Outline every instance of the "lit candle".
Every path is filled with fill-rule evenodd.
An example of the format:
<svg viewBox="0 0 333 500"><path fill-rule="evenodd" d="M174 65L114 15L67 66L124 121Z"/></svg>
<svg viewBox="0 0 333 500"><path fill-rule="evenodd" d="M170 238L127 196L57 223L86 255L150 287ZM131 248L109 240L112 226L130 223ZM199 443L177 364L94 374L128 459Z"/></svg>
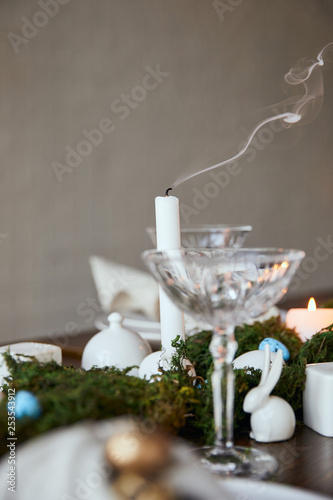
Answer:
<svg viewBox="0 0 333 500"><path fill-rule="evenodd" d="M172 196L168 196L168 188L164 197L156 197L155 202L156 231L157 247L158 250L166 250L179 249L181 245L179 209L179 201L177 197ZM159 295L160 299L161 344L164 356L168 360L174 353L174 348L171 347L171 343L177 335L180 335L182 340L185 340L184 327L184 321L183 314L173 303L160 287Z"/></svg>
<svg viewBox="0 0 333 500"><path fill-rule="evenodd" d="M310 298L307 309L304 308L290 309L286 316L286 323L287 327L296 329L299 334L301 339L304 341L311 338L314 334L320 331L320 330L333 324L333 309L321 308L317 309L314 298Z"/></svg>

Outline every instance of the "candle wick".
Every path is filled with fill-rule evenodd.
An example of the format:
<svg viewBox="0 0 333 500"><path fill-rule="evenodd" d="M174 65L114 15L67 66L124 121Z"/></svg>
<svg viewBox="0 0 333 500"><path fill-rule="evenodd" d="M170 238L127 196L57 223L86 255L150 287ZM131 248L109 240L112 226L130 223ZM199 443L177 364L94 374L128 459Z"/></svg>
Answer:
<svg viewBox="0 0 333 500"><path fill-rule="evenodd" d="M168 196L170 195L168 194L171 189L172 191L172 188L168 188L165 193L166 198Z"/></svg>

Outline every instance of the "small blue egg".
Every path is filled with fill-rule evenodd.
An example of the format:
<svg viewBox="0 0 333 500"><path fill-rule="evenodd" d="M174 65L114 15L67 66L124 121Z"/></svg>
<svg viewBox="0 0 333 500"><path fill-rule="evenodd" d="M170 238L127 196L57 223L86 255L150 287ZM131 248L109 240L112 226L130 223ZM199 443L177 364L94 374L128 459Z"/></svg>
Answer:
<svg viewBox="0 0 333 500"><path fill-rule="evenodd" d="M16 393L15 398L15 416L18 420L24 417L29 417L34 419L38 418L41 414L41 407L39 402L35 395L29 391L21 390ZM10 410L13 410L12 406Z"/></svg>
<svg viewBox="0 0 333 500"><path fill-rule="evenodd" d="M260 343L259 348L259 350L263 350L265 349L265 345L268 344L271 352L276 352L280 349L281 349L283 354L283 358L286 362L290 357L290 355L289 351L285 345L281 342L276 339L272 338L266 338Z"/></svg>

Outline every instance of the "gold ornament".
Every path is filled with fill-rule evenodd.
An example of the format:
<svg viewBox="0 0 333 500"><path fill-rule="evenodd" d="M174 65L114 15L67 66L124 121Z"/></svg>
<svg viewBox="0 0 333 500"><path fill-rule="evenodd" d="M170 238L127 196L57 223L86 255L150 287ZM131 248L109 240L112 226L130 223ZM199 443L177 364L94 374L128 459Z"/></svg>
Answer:
<svg viewBox="0 0 333 500"><path fill-rule="evenodd" d="M140 474L144 476L151 476L162 470L168 463L170 459L170 439L163 434L156 432L152 434L147 434L139 430L133 430L112 436L106 444L106 456L110 464L116 469L122 472L128 471Z"/></svg>
<svg viewBox="0 0 333 500"><path fill-rule="evenodd" d="M176 498L172 491L164 484L158 481L152 482L137 474L129 472L122 472L119 476L112 484L113 490L119 496L119 500L176 500Z"/></svg>

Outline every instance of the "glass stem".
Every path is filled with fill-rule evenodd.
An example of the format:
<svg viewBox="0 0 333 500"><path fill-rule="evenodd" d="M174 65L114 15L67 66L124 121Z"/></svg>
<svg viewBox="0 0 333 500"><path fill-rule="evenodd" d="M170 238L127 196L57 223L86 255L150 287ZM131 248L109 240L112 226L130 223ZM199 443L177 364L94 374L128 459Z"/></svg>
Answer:
<svg viewBox="0 0 333 500"><path fill-rule="evenodd" d="M215 446L221 448L231 448L233 445L233 430L234 408L234 375L232 362L237 349L237 343L234 336L234 326L225 329L215 328L209 348L214 361L214 370L212 374L212 385L214 413L215 435Z"/></svg>

